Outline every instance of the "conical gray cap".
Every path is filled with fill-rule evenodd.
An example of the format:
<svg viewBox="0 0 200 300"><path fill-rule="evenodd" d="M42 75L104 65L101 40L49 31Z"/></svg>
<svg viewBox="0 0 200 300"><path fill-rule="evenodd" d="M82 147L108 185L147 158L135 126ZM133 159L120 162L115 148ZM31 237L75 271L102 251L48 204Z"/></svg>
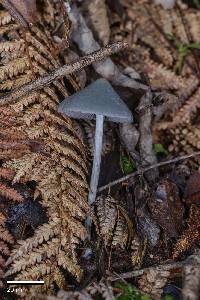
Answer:
<svg viewBox="0 0 200 300"><path fill-rule="evenodd" d="M71 96L66 98L58 107L58 111L76 119L95 119L96 115L103 115L108 120L115 122L127 123L133 121L133 117L131 112L115 91L107 80L103 79L100 79L88 86L84 89Z"/></svg>

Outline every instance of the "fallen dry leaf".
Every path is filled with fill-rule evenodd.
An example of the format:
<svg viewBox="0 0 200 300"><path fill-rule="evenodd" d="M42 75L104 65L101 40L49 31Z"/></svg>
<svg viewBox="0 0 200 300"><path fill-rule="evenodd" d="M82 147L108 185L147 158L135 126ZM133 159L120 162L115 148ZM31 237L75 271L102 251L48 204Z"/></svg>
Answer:
<svg viewBox="0 0 200 300"><path fill-rule="evenodd" d="M178 189L176 185L171 180L164 179L159 182L156 190L155 191L148 204L151 212L152 216L155 220L160 226L168 237L176 237L179 232L180 234L182 227L182 223L184 210L179 195Z"/></svg>

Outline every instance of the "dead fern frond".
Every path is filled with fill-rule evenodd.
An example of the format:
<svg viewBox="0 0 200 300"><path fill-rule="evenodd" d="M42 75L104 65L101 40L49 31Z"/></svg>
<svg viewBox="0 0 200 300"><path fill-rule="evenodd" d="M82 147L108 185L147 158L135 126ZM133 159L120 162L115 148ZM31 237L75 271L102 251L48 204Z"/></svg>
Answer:
<svg viewBox="0 0 200 300"><path fill-rule="evenodd" d="M182 103L187 100L187 99L195 90L198 86L199 82L198 78L193 75L190 75L192 76L186 78L178 76L171 70L166 68L166 67L161 64L154 62L151 58L147 58L143 66L142 71L148 74L150 78L151 82L152 85L160 89L165 90L170 90L175 93L176 96L180 99L176 106L171 109L176 109L180 107Z"/></svg>
<svg viewBox="0 0 200 300"><path fill-rule="evenodd" d="M12 180L14 177L15 173L12 169L4 168L0 168L0 178L2 178L8 180Z"/></svg>
<svg viewBox="0 0 200 300"><path fill-rule="evenodd" d="M191 119L195 116L196 116L198 110L200 106L199 102L200 96L200 88L198 88L196 92L190 97L187 100L184 104L178 111L174 117L172 122L170 123L168 123L168 128L174 128L185 123L190 123Z"/></svg>
<svg viewBox="0 0 200 300"><path fill-rule="evenodd" d="M0 196L8 199L11 200L19 202L23 201L23 198L20 193L19 193L13 188L12 188L5 184L0 182Z"/></svg>
<svg viewBox="0 0 200 300"><path fill-rule="evenodd" d="M109 196L108 197L100 196L99 196L97 200L97 214L99 230L100 234L102 237L105 243L106 246L113 234L113 232L117 218L117 209L116 207L117 203L115 199Z"/></svg>
<svg viewBox="0 0 200 300"><path fill-rule="evenodd" d="M9 34L9 33L18 29L19 29L20 25L16 23L12 24L13 23L6 25L0 27L0 35Z"/></svg>
<svg viewBox="0 0 200 300"><path fill-rule="evenodd" d="M112 246L117 247L115 246L120 246L123 250L126 246L128 241L128 234L126 221L123 219L121 219L119 218L116 223L116 225L112 240Z"/></svg>
<svg viewBox="0 0 200 300"><path fill-rule="evenodd" d="M175 259L177 258L186 251L191 248L192 248L195 243L200 237L200 231L199 233L200 226L199 222L200 214L200 206L198 205L193 205L195 204L191 205L189 217L188 222L188 228L186 229L185 230L177 242L173 250L173 258Z"/></svg>
<svg viewBox="0 0 200 300"><path fill-rule="evenodd" d="M18 273L17 278L36 279L43 278L47 283L47 290L54 281L61 288L64 283L61 269L66 269L79 280L82 273L78 264L76 253L76 247L79 242L85 239L86 234L83 222L88 212L87 195L87 184L86 179L87 171L85 151L85 147L78 137L71 120L57 113L57 105L68 93L61 79L46 88L22 98L19 102L5 107L4 113L0 117L0 156L4 162L3 168L15 171L13 183L30 181L36 183L35 196L40 197L43 205L48 209L49 223L37 229L31 238L22 242L17 250L13 252L8 262L12 264L6 275ZM24 33L17 26L13 35L13 27L6 28L8 33L0 44L0 51L4 57L0 70L0 83L1 93L7 92L28 82L60 66L56 47L48 29L54 24L46 26L47 22L43 23L45 10L40 9L40 26L32 26L28 32ZM13 194L2 185L3 195L15 199L18 195ZM40 1L41 7L51 7L50 1ZM17 24L13 19L8 26ZM7 12L2 8L1 12ZM44 268L45 263L49 266Z"/></svg>
<svg viewBox="0 0 200 300"><path fill-rule="evenodd" d="M110 196L104 197L106 196L100 196L97 198L96 209L96 215L98 223L98 231L103 241L105 246L120 247L123 249L128 245L130 240L132 236L133 225L126 212L119 204L115 199Z"/></svg>
<svg viewBox="0 0 200 300"><path fill-rule="evenodd" d="M84 229L81 229L78 223L61 220L59 217L54 214L51 218L48 224L43 225L37 229L33 237L21 242L21 246L17 250L13 250L12 254L7 263L8 264L13 263L6 274L6 276L19 272L21 273L16 277L19 281L21 277L22 278L31 278L35 280L45 277L43 276L49 274L53 275L52 280L54 280L54 272L60 272L60 267L67 269L75 276L80 279L81 275L81 271L76 257L75 249L76 245L79 241L80 235L76 237L72 234L76 232L75 226L79 226L78 230L82 230L81 237L82 239L85 235ZM47 273L44 273L44 268L39 266L42 265L46 262L46 258L55 263L49 269L45 268ZM73 233L66 236L63 230L67 226L69 232ZM35 268L35 272L33 272L33 268Z"/></svg>
<svg viewBox="0 0 200 300"><path fill-rule="evenodd" d="M191 19L198 29L198 13L184 4L171 10L167 10L151 1L135 1L134 4L130 1L121 1L128 9L129 16L133 23L135 30L134 37L137 44L145 44L148 49L151 49L152 57L160 63L167 67L172 69L180 58L178 50L180 44L185 45L191 42L199 43L198 34L192 34L193 41L189 41L184 22L180 14L182 14L188 23L188 27L192 32L192 28L190 21ZM190 72L188 67L186 72Z"/></svg>
<svg viewBox="0 0 200 300"><path fill-rule="evenodd" d="M133 266L136 268L140 268L143 262L144 257L146 253L147 245L147 239L142 240L136 235L135 235L132 241L131 246L132 254L131 258Z"/></svg>
<svg viewBox="0 0 200 300"><path fill-rule="evenodd" d="M9 52L16 52L16 50L18 54L18 51L24 52L24 47L25 47L23 39L22 40L14 41L9 41L1 42L0 45L0 50L1 56L8 55Z"/></svg>
<svg viewBox="0 0 200 300"><path fill-rule="evenodd" d="M28 59L21 58L17 58L3 66L0 67L0 81L3 81L10 78L10 79L17 76L17 75L25 73L23 72L29 69L29 63Z"/></svg>
<svg viewBox="0 0 200 300"><path fill-rule="evenodd" d="M149 77L151 85L159 89L169 92L175 96L173 100L171 96L170 103L166 97L167 102L163 108L165 115L161 122L155 125L156 134L161 143L167 141L162 141L162 137L166 134L172 142L169 149L177 154L181 153L185 153L189 154L193 151L198 150L199 145L193 138L192 145L189 141L188 132L194 137L198 138L195 130L199 125L199 120L198 116L199 108L199 88L200 84L199 77L199 64L193 52L198 51L200 39L199 22L199 11L189 7L184 2L178 2L177 6L170 10L165 10L161 5L157 5L152 1L133 1L128 0L124 1L122 0L122 4L126 7L134 29L135 30L131 30L131 39L134 40L133 50L129 57L130 64L134 65L137 71L143 72ZM186 134L181 134L184 129L188 130ZM172 128L176 130L171 131Z"/></svg>
<svg viewBox="0 0 200 300"><path fill-rule="evenodd" d="M5 273L6 267L6 260L8 256L9 258L10 252L10 245L11 247L14 243L14 238L6 228L5 224L6 220L6 218L3 213L0 213L0 288L2 288L4 287L4 283L3 281Z"/></svg>
<svg viewBox="0 0 200 300"><path fill-rule="evenodd" d="M139 289L143 292L153 297L153 299L157 300L161 299L162 293L163 293L163 289L166 284L169 277L170 273L169 271L164 271L152 269L151 268L146 271L139 280L138 282L139 286Z"/></svg>

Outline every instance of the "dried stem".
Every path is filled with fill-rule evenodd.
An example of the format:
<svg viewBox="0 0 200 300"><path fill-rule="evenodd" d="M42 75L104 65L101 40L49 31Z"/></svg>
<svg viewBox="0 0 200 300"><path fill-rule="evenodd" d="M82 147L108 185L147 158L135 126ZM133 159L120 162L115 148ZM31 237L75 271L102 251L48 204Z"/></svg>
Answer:
<svg viewBox="0 0 200 300"><path fill-rule="evenodd" d="M195 261L195 260L199 262L199 256L197 255L192 255L190 256L184 260L179 262L174 262L172 261L168 263L155 266L153 266L146 268L133 271L120 274L120 278L123 279L127 279L135 277L138 277L142 275L147 271L151 269L161 271L168 271L176 269L181 269L188 265L188 261L189 263L191 260ZM108 274L107 280L112 281L114 281L119 280L119 276L113 276L112 273L110 274Z"/></svg>
<svg viewBox="0 0 200 300"><path fill-rule="evenodd" d="M137 110L139 114L139 131L140 135L139 142L139 150L140 154L141 166L143 168L148 166L149 165L154 165L157 163L157 159L155 153L153 149L152 128L152 93L150 89L149 87L149 89L140 100L139 107L138 105ZM155 166L150 172L148 172L145 174L149 182L155 182L155 181L158 176L158 171Z"/></svg>
<svg viewBox="0 0 200 300"><path fill-rule="evenodd" d="M133 278L134 277L138 277L142 275L147 271L150 269L165 271L169 271L173 269L176 269L181 268L185 265L185 261L181 261L183 262L173 262L169 264L161 265L159 265L155 267L151 267L138 270L132 271L133 272L128 272L121 274L120 273L120 278L125 279ZM119 277L117 276L109 276L107 279L110 281L114 281L119 280Z"/></svg>
<svg viewBox="0 0 200 300"><path fill-rule="evenodd" d="M79 48L84 55L91 53L91 51L96 51L101 48L98 43L94 38L92 31L88 27L84 19L76 5L73 5L69 13L69 17L72 23L72 33L71 37L73 41L77 44ZM93 64L93 66L96 72L103 77L112 82L113 85L128 87L130 88L146 90L148 88L146 85L139 82L123 74L110 58L108 58L101 62L97 62Z"/></svg>
<svg viewBox="0 0 200 300"><path fill-rule="evenodd" d="M56 80L82 69L87 66L96 61L101 60L128 47L127 43L122 42L118 42L107 46L101 49L90 54L85 56L71 64L67 64L53 71L48 73L48 74L37 79L28 84L24 85L19 88L14 89L10 92L0 98L0 107L6 104L11 103L24 96L30 93L38 90L47 86Z"/></svg>
<svg viewBox="0 0 200 300"><path fill-rule="evenodd" d="M132 173L116 180L106 185L101 187L98 189L98 193L102 192L103 191L108 188L110 188L118 184L130 179L131 178L136 176L141 175L146 172L152 169L170 164L179 162L196 156L200 155L200 151L196 152L194 152L194 153L182 156L169 160L152 165L148 167Z"/></svg>

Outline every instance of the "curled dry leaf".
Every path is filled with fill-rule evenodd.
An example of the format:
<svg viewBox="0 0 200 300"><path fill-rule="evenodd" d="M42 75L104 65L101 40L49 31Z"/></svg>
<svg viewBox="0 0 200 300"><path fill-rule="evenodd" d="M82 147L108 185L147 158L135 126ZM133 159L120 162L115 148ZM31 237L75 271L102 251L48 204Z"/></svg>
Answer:
<svg viewBox="0 0 200 300"><path fill-rule="evenodd" d="M153 217L163 230L168 237L176 237L178 233L180 233L182 228L182 224L184 209L179 196L179 192L177 187L171 180L164 179L159 182L157 187L155 191L148 204L150 210Z"/></svg>
<svg viewBox="0 0 200 300"><path fill-rule="evenodd" d="M136 185L134 192L135 198L136 207L137 221L140 232L140 236L142 237L146 237L147 238L148 244L150 247L154 247L157 243L160 235L160 228L152 218L147 208L146 204L147 200L149 197L149 192L146 187L146 186L141 187L140 185Z"/></svg>

